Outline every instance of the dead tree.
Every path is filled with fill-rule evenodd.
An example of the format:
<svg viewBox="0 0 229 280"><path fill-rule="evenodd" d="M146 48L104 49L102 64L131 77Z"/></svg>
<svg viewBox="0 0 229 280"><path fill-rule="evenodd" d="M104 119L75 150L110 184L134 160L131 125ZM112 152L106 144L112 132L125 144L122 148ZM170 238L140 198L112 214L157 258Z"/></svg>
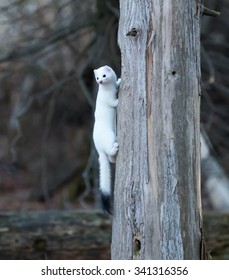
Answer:
<svg viewBox="0 0 229 280"><path fill-rule="evenodd" d="M199 120L200 100L200 28L199 24L200 12L200 0L178 0L174 1L164 0L146 0L142 1L120 0L119 44L121 49L122 59L122 82L121 86L118 113L118 138L120 147L116 165L116 172L114 196L114 212L112 234L112 259L201 259L200 251L202 228L200 188L200 124Z"/></svg>

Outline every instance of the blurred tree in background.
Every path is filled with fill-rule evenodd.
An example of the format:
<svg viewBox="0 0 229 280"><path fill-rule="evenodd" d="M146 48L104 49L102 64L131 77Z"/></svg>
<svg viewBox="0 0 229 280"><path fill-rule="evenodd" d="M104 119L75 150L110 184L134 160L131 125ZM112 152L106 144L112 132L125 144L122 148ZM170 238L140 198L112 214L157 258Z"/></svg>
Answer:
<svg viewBox="0 0 229 280"><path fill-rule="evenodd" d="M98 187L97 170L97 158L91 138L94 116L93 116L97 87L94 82L93 69L106 64L110 65L120 75L120 55L117 43L117 35L119 12L119 1L111 0L84 1L68 0L2 0L0 6L0 166L0 210L22 210L52 208L58 209L81 208L93 208L98 206L97 191ZM229 140L229 112L228 108L229 96L228 70L229 66L228 49L228 31L229 3L225 0L205 0L207 7L221 11L221 17L203 17L202 28L202 108L201 117L202 125L212 144L213 150L228 175L229 173Z"/></svg>

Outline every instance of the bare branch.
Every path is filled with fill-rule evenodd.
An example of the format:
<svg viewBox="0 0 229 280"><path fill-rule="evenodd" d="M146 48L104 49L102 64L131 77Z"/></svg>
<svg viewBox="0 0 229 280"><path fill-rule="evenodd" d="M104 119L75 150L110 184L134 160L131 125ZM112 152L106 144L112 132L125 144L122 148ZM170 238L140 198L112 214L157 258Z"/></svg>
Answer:
<svg viewBox="0 0 229 280"><path fill-rule="evenodd" d="M9 53L0 56L0 63L12 61L26 56L34 54L46 48L51 46L56 43L63 40L71 35L77 34L75 33L83 28L91 26L95 23L95 17L90 17L85 19L80 22L74 22L69 26L62 28L61 28L54 33L48 36L44 39L39 41L39 42L32 44L28 44L27 46L14 50Z"/></svg>
<svg viewBox="0 0 229 280"><path fill-rule="evenodd" d="M221 13L217 11L213 10L210 9L202 5L202 15L211 16L215 17L220 16Z"/></svg>

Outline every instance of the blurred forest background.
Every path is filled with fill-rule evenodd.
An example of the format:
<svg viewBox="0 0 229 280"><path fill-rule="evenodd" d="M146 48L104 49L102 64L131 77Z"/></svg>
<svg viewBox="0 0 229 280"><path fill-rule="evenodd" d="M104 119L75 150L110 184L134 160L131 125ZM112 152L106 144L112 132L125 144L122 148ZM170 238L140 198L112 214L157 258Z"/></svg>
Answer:
<svg viewBox="0 0 229 280"><path fill-rule="evenodd" d="M99 209L98 188L98 170L97 157L92 140L92 134L94 107L97 90L92 70L106 64L112 67L120 76L120 54L117 42L117 36L119 13L119 0L87 0L83 1L71 0L1 0L0 7L0 169L0 211L19 211L49 209ZM210 0L205 2L206 6L221 12L221 16L215 18L206 16L202 17L201 37L202 83L201 124L207 135L211 144L211 151L224 169L225 174L229 175L229 65L229 32L229 0ZM208 198L204 195L204 208L210 210L211 204L207 202Z"/></svg>

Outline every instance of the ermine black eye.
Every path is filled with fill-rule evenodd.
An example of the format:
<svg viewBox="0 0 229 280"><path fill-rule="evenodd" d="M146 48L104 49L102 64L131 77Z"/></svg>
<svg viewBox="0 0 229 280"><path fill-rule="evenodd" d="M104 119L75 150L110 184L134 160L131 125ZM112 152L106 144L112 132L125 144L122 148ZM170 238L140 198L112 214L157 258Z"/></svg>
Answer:
<svg viewBox="0 0 229 280"><path fill-rule="evenodd" d="M98 80L99 78L100 77L95 78Z"/></svg>
<svg viewBox="0 0 229 280"><path fill-rule="evenodd" d="M103 77L104 78L107 76L104 74Z"/></svg>

